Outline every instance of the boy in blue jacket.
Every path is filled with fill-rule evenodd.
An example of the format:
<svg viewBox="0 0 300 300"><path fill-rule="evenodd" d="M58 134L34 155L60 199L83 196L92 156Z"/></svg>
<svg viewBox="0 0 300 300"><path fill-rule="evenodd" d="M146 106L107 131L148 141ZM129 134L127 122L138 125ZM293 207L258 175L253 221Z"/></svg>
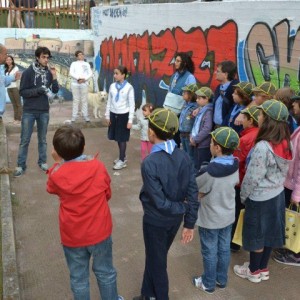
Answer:
<svg viewBox="0 0 300 300"><path fill-rule="evenodd" d="M174 112L162 108L158 108L153 111L149 117L149 130L148 132L149 140L153 145L150 155L146 157L142 164L141 168L143 181L143 186L140 193L140 199L142 203L144 212L143 221L143 230L146 258L144 274L141 292L141 296L135 297L132 300L169 300L168 291L167 255L178 230L183 220L182 243L187 243L192 241L194 233L193 229L197 218L198 202L198 190L194 175L194 170L192 162L187 153L177 148L175 142L172 138L178 129L178 119Z"/></svg>

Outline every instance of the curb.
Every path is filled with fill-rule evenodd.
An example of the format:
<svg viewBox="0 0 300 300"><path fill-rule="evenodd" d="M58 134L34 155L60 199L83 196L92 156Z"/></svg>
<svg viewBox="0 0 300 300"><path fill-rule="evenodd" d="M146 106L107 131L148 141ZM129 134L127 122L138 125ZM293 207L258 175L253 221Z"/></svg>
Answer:
<svg viewBox="0 0 300 300"><path fill-rule="evenodd" d="M1 213L2 235L2 262L3 284L3 300L17 300L21 299L20 294L19 282L16 258L15 240L13 218L12 213L12 209L9 174L0 174L1 208ZM7 142L6 129L3 123L0 123L0 167L8 167L8 151Z"/></svg>

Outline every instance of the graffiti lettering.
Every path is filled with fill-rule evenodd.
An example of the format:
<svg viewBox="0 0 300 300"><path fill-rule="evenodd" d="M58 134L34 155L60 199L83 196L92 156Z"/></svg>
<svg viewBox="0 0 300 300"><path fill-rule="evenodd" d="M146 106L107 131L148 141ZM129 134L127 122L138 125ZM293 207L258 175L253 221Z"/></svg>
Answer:
<svg viewBox="0 0 300 300"><path fill-rule="evenodd" d="M128 12L128 8L126 7L122 8L111 8L103 10L103 14L104 16L108 16L112 18L116 18L127 17Z"/></svg>

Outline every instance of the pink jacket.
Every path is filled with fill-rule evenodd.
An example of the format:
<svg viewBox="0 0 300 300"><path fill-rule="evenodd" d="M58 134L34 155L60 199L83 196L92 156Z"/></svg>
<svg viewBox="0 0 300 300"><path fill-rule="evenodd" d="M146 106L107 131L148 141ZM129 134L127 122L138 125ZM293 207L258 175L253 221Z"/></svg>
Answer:
<svg viewBox="0 0 300 300"><path fill-rule="evenodd" d="M300 127L298 127L291 136L291 141L293 146L294 160L290 163L288 172L284 185L287 188L293 191L292 193L292 197L296 202L300 202Z"/></svg>

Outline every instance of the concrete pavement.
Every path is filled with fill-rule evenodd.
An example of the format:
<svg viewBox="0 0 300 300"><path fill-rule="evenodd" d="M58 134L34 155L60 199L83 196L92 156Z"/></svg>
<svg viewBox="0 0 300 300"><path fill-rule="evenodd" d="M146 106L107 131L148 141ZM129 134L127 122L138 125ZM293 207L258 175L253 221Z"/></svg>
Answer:
<svg viewBox="0 0 300 300"><path fill-rule="evenodd" d="M10 178L17 259L17 264L21 295L21 299L28 300L65 300L72 299L69 283L69 275L60 243L58 223L58 201L56 197L48 194L45 189L46 176L37 166L37 143L36 134L33 134L29 149L28 168L25 174L18 178ZM105 164L111 176L113 194L110 204L114 222L113 241L114 264L118 272L118 285L119 293L129 300L140 293L144 262L144 249L142 233L142 208L138 198L141 185L139 142L139 133L132 131L131 139L127 148L128 168L115 172L112 168L114 159L118 156L117 144L106 139L107 128L103 127L101 121L93 122L86 128L86 123L76 123L83 128L86 139L86 153L91 154L99 153L99 157ZM235 300L250 299L290 300L299 298L299 268L281 265L270 260L270 280L259 284L255 284L237 277L233 273L232 268L234 264L241 263L248 260L248 253L243 251L232 255L228 287L223 290L217 289L213 295L208 295L194 288L191 282L193 276L201 274L202 270L202 259L200 253L199 238L196 232L194 241L188 245L181 245L179 234L171 247L168 263L168 268L170 283L170 300L222 299L231 299ZM71 117L71 102L52 104L48 138L48 163L51 164L50 152L54 129ZM4 118L4 123L7 129L8 138L9 167L15 167L19 142L19 128L11 124L12 116L11 106L7 104L7 111ZM91 275L91 300L99 299L99 295L97 285L93 275Z"/></svg>

